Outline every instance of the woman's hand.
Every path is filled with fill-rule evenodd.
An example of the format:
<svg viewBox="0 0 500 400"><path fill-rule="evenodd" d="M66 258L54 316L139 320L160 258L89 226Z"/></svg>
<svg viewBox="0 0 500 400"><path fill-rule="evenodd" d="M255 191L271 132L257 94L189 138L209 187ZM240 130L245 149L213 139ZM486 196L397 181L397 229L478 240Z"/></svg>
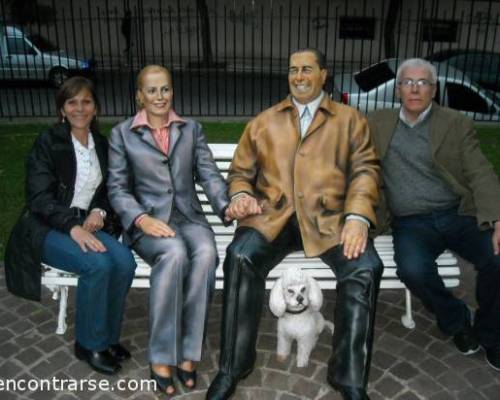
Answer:
<svg viewBox="0 0 500 400"><path fill-rule="evenodd" d="M103 228L104 224L104 218L103 218L98 210L93 210L95 211L90 212L83 224L83 228L87 231L92 233L97 231Z"/></svg>
<svg viewBox="0 0 500 400"><path fill-rule="evenodd" d="M161 220L155 218L147 215L142 217L138 223L139 228L146 234L156 237L175 237L175 231L170 228L166 223Z"/></svg>
<svg viewBox="0 0 500 400"><path fill-rule="evenodd" d="M108 250L106 248L101 241L97 239L94 235L80 225L76 225L71 229L70 234L71 238L76 242L85 254L89 250L96 252L104 252Z"/></svg>

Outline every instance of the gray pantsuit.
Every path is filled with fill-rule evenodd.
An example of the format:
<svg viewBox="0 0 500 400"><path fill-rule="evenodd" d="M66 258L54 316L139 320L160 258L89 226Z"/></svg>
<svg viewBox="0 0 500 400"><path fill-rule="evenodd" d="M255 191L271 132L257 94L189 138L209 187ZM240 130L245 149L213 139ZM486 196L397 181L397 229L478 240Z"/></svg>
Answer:
<svg viewBox="0 0 500 400"><path fill-rule="evenodd" d="M176 231L176 238L156 238L145 235L135 243L134 248L141 257L152 266L150 291L149 320L150 341L148 358L153 363L175 365L184 360L200 361L202 348L201 350L209 303L215 282L215 269L218 261L213 232L207 228L200 229L199 224L186 223L171 227Z"/></svg>
<svg viewBox="0 0 500 400"><path fill-rule="evenodd" d="M144 127L131 130L132 118L114 127L109 142L109 168L108 191L111 204L119 216L124 227L124 238L152 268L149 308L150 320L149 362L174 366L185 360L199 361L210 299L214 286L216 265L218 261L213 232L204 215L195 191L195 183L201 185L215 212L221 217L228 203L227 188L224 180L216 166L199 124L189 119L184 122L174 122L170 126L168 155L160 151L149 129ZM169 224L177 234L172 238L157 238L146 235L134 225L135 219L144 212Z"/></svg>

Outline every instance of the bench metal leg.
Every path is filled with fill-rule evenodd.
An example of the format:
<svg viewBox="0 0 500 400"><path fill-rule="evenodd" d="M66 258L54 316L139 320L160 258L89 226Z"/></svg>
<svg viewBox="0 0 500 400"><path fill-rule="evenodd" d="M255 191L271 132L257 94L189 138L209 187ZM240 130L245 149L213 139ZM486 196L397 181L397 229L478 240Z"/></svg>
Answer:
<svg viewBox="0 0 500 400"><path fill-rule="evenodd" d="M58 326L57 324L56 334L62 335L66 332L67 328L66 322L67 308L68 290L68 286L64 285L59 285L59 294L60 296L59 303Z"/></svg>
<svg viewBox="0 0 500 400"><path fill-rule="evenodd" d="M409 329L414 329L416 325L412 315L411 296L411 295L410 291L406 288L405 289L405 306L406 310L405 313L401 318L402 325Z"/></svg>

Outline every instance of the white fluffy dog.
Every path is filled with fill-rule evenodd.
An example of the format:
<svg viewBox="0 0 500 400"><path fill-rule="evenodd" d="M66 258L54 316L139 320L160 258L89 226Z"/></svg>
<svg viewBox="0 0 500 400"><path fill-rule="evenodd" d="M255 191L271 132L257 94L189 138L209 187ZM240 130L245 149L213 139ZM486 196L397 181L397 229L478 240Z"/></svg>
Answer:
<svg viewBox="0 0 500 400"><path fill-rule="evenodd" d="M334 324L324 319L319 311L323 301L323 296L318 283L299 268L291 267L283 273L282 277L276 281L271 291L269 304L272 313L278 317L278 332L277 357L278 361L284 361L290 353L293 340L297 340L297 367L304 367L308 365L309 356L325 326L329 329L333 336Z"/></svg>

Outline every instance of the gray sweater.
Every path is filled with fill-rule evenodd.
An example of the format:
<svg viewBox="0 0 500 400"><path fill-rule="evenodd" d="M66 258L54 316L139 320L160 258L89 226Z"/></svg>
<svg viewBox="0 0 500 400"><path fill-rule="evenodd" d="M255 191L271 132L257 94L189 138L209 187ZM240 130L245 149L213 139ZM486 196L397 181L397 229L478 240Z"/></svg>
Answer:
<svg viewBox="0 0 500 400"><path fill-rule="evenodd" d="M448 208L459 204L459 196L451 190L444 180L439 176L434 167L429 144L430 120L431 111L423 121L412 127L399 120L385 157L381 160L383 177L388 204L394 216L404 216L429 213L434 210Z"/></svg>

